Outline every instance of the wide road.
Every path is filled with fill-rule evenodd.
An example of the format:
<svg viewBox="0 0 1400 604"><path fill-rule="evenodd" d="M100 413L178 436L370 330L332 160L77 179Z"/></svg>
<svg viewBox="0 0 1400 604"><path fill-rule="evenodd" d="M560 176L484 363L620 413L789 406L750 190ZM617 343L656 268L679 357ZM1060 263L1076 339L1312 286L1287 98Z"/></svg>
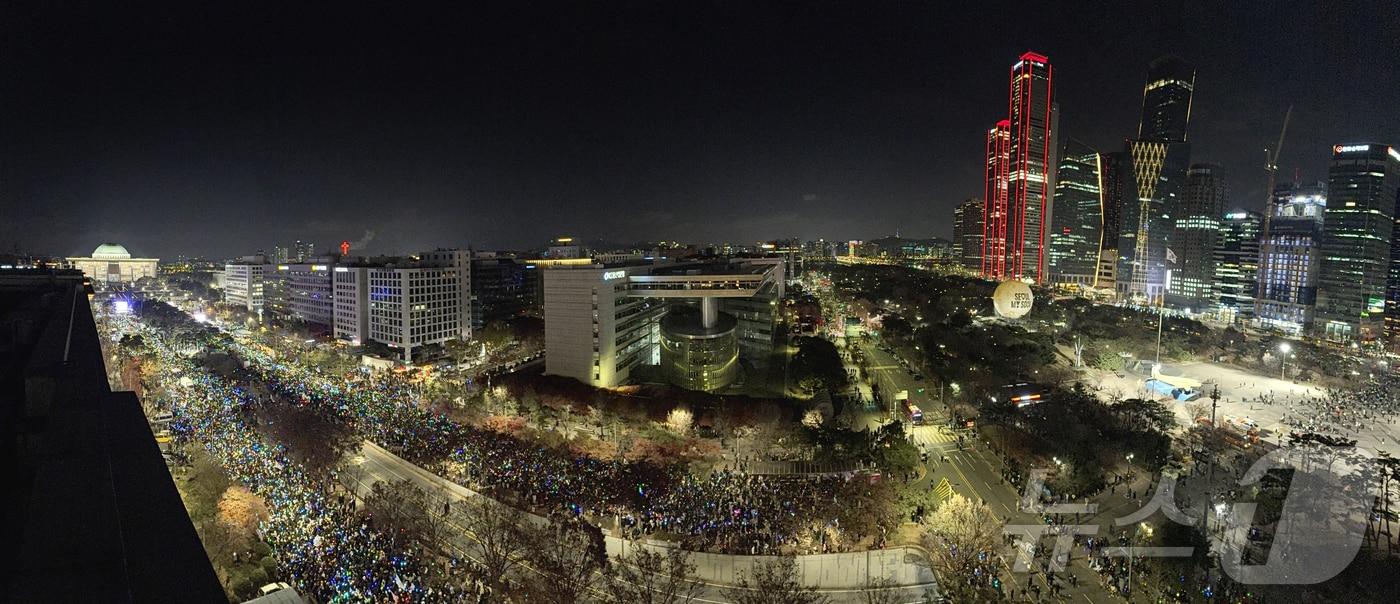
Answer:
<svg viewBox="0 0 1400 604"><path fill-rule="evenodd" d="M888 397L901 390L908 390L911 398L924 412L924 426L905 426L912 442L929 454L926 472L916 483L916 487L932 489L946 478L955 492L976 501L985 501L997 515L1012 524L1043 524L1038 515L1021 511L1019 492L1001 479L1002 461L971 430L951 428L936 385L918 381L895 356L867 340L863 347L868 363L868 375ZM1009 579L1019 595L1031 584L1040 586L1046 600L1101 603L1122 602L1122 598L1110 594L1099 585L1097 573L1088 568L1082 555L1073 558L1068 568L1078 579L1078 588L1066 584L1059 598L1051 598L1044 574L1040 572L1020 573L1011 572L1015 554L1009 546L1002 552L1003 578ZM1127 515L1137 507L1111 496L1092 517L1086 518L1083 522L1104 524L1099 535L1108 534L1114 518ZM950 387L942 393L946 397L954 396ZM917 391L921 386L926 390L922 394Z"/></svg>
<svg viewBox="0 0 1400 604"><path fill-rule="evenodd" d="M398 457L366 440L359 454L351 458L348 470L344 471L342 479L363 498L376 482L394 482L408 480L435 500L452 502L455 509L462 510L465 506L457 504L478 496L474 492ZM479 549L469 531L450 518L444 522L451 530L450 547L460 556L476 559ZM722 604L732 601L725 596L726 585L698 581L702 586L697 602L708 604ZM827 596L835 604L866 602L865 594L860 589L821 589L820 593ZM911 586L893 590L898 602L911 604L924 601L926 586ZM715 569L698 568L705 561L698 556L691 560L697 564L697 575L713 575ZM610 556L617 554L615 547L610 543ZM531 516L532 521L543 523L543 519ZM599 591L593 595L601 597L603 592ZM523 572L534 573L530 568Z"/></svg>

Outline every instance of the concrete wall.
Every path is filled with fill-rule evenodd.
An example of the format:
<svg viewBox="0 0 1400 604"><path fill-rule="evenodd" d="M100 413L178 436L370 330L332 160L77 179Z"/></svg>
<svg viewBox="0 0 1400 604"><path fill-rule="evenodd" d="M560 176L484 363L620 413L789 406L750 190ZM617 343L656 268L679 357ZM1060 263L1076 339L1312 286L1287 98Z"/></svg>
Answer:
<svg viewBox="0 0 1400 604"><path fill-rule="evenodd" d="M929 570L914 563L915 557L920 555L915 548L897 547L884 550L800 556L794 557L804 585L825 590L861 589L870 578L887 577L900 587L933 587L934 578ZM365 459L359 464L360 470L341 472L341 478L348 487L362 495L367 494L377 479L412 480L422 488L431 489L433 497L444 497L450 500L464 500L483 496L476 492L410 463L369 441L365 441L361 452ZM695 564L697 578L702 582L720 586L732 586L739 572L748 573L754 564L774 557L717 554L702 552L691 552L691 562ZM638 546L662 553L678 545L657 540L624 541L605 532L606 549L610 558L622 555L625 551ZM545 519L529 514L529 519L542 524Z"/></svg>

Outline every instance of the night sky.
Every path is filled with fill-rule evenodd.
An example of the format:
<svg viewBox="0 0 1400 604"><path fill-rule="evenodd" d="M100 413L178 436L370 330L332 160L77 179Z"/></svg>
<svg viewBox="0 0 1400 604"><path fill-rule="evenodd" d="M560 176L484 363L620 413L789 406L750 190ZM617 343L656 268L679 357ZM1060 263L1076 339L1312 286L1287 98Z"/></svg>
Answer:
<svg viewBox="0 0 1400 604"><path fill-rule="evenodd" d="M605 2L461 4L447 12L416 3L326 3L320 8L228 2L222 7L71 7L52 2L5 2L0 11L0 250L86 255L101 241L120 241L139 256L238 255L304 238L322 248L375 231L364 250L387 253L443 246L531 249L560 234L607 240L753 241L786 236L830 239L949 236L953 205L980 193L985 128L1006 116L1009 65L1028 48L1050 57L1061 111L1060 133L1111 151L1136 132L1146 64L1159 54L1176 53L1199 68L1190 134L1194 160L1224 163L1233 206L1263 207L1263 148L1275 139L1287 106L1296 106L1281 163L1282 175L1322 179L1333 143L1360 141L1400 144L1400 4L1392 0L1332 2L1074 2L1066 9L1049 2Z"/></svg>

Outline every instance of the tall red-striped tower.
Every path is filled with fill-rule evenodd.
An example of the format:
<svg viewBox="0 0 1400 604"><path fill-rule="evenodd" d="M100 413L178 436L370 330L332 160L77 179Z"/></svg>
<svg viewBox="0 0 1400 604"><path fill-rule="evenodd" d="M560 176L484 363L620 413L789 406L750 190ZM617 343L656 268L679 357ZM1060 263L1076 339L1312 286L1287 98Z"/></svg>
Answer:
<svg viewBox="0 0 1400 604"><path fill-rule="evenodd" d="M1033 52L1025 52L1011 68L1008 129L1010 142L1007 176L1006 270L1002 278L1030 279L1038 283L1046 280L1046 231L1053 157L1053 137L1052 68L1046 56Z"/></svg>
<svg viewBox="0 0 1400 604"><path fill-rule="evenodd" d="M1010 164L1010 120L1002 120L987 132L986 144L985 185L981 273L983 277L996 280L1005 279L1007 268L1008 197L1008 171Z"/></svg>

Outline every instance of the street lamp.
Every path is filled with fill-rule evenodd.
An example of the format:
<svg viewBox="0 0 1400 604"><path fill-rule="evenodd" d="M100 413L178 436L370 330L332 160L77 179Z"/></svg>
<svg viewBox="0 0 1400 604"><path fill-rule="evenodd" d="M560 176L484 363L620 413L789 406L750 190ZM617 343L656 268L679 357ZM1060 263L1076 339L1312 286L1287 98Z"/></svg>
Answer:
<svg viewBox="0 0 1400 604"><path fill-rule="evenodd" d="M1280 378L1281 380L1285 379L1285 374L1286 360L1289 353L1291 352L1292 348L1290 343L1285 341L1279 345L1280 357Z"/></svg>

